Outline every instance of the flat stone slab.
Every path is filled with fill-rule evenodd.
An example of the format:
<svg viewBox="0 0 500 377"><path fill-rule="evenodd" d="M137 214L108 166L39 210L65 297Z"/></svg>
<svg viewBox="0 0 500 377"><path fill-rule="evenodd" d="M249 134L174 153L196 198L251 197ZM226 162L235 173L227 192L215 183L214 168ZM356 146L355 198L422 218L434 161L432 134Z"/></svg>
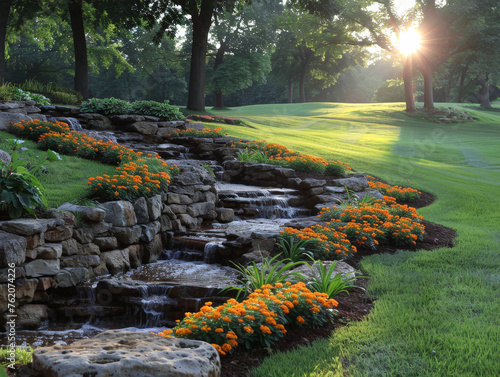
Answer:
<svg viewBox="0 0 500 377"><path fill-rule="evenodd" d="M36 349L33 356L33 368L44 377L81 377L85 376L100 377L200 377L220 377L220 360L217 351L208 343L195 340L168 338L161 337L157 335L133 332L128 332L112 330L104 332L93 338L78 341L69 345L58 345Z"/></svg>

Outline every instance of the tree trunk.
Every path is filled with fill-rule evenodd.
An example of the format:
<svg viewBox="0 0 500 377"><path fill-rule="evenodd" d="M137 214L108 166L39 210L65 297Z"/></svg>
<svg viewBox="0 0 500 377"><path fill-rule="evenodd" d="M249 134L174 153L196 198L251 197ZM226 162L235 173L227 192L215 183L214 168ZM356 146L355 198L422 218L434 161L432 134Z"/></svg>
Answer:
<svg viewBox="0 0 500 377"><path fill-rule="evenodd" d="M307 74L307 70L306 69L302 69L300 73L299 88L299 102L301 103L305 103L306 101L305 81L306 79Z"/></svg>
<svg viewBox="0 0 500 377"><path fill-rule="evenodd" d="M291 78L289 78L288 87L288 103L293 103L293 82Z"/></svg>
<svg viewBox="0 0 500 377"><path fill-rule="evenodd" d="M491 109L492 107L490 101L490 96L488 78L489 77L483 78L478 77L478 80L481 86L479 93L480 106L483 108Z"/></svg>
<svg viewBox="0 0 500 377"><path fill-rule="evenodd" d="M224 104L223 95L222 91L219 90L214 93L215 95L215 108L219 109L223 109L224 108Z"/></svg>
<svg viewBox="0 0 500 377"><path fill-rule="evenodd" d="M205 77L206 57L209 31L212 21L212 17L213 7L210 9L202 4L202 8L200 15L196 14L191 14L193 31L192 38L192 49L188 95L187 109L197 111L205 111ZM208 1L202 1L203 4Z"/></svg>
<svg viewBox="0 0 500 377"><path fill-rule="evenodd" d="M416 110L413 93L413 57L410 53L405 59L403 63L403 76L405 96L406 106L406 112L414 113Z"/></svg>
<svg viewBox="0 0 500 377"><path fill-rule="evenodd" d="M435 109L433 95L433 71L430 63L423 62L421 71L424 81L424 109L431 110Z"/></svg>
<svg viewBox="0 0 500 377"><path fill-rule="evenodd" d="M5 75L5 47L7 28L7 24L12 3L12 0L0 0L0 84L4 83Z"/></svg>
<svg viewBox="0 0 500 377"><path fill-rule="evenodd" d="M88 99L88 64L87 49L83 19L82 0L71 0L68 5L73 39L75 58L75 66L74 89L82 95L85 100Z"/></svg>
<svg viewBox="0 0 500 377"><path fill-rule="evenodd" d="M223 62L224 55L227 47L225 41L220 41L220 46L216 54L213 70L215 72L218 68ZM215 91L215 108L224 108L223 94L221 89L217 88Z"/></svg>

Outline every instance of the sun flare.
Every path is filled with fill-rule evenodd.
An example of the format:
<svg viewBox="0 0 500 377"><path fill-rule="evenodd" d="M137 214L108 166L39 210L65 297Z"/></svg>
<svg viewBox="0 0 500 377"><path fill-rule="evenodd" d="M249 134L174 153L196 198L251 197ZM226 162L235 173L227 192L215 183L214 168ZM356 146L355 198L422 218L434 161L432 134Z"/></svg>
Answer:
<svg viewBox="0 0 500 377"><path fill-rule="evenodd" d="M399 49L404 55L408 55L414 53L420 48L421 38L418 32L412 27L407 30L403 32L399 35L398 41L398 45Z"/></svg>

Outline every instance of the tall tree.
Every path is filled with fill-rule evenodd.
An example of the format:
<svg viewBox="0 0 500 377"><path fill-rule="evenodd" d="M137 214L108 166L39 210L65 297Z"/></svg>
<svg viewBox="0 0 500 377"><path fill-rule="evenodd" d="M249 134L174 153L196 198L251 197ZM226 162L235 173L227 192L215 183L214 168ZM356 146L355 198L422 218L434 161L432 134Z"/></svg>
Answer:
<svg viewBox="0 0 500 377"><path fill-rule="evenodd" d="M221 11L232 12L236 4L245 2L245 0L152 0L148 1L134 0L130 0L135 2L136 6L140 9L142 15L151 21L159 20L160 28L157 38L161 37L162 33L167 30L180 23L185 23L188 21L182 19L182 16L189 16L189 22L192 30L191 39L191 57L189 79L187 108L191 110L200 111L205 111L205 77L206 59L208 48L208 42L209 32L213 22L215 11Z"/></svg>
<svg viewBox="0 0 500 377"><path fill-rule="evenodd" d="M88 67L87 44L85 33L82 4L82 0L70 0L68 4L68 8L70 19L70 24L72 30L75 62L74 89L81 94L84 100L87 100L89 95L88 88Z"/></svg>
<svg viewBox="0 0 500 377"><path fill-rule="evenodd" d="M14 0L0 0L0 84L3 83L5 75L5 60L6 50L5 52L7 30L8 22L12 4Z"/></svg>
<svg viewBox="0 0 500 377"><path fill-rule="evenodd" d="M308 101L307 84L316 81L320 82L323 89L333 85L341 72L349 68L349 64L361 64L364 58L359 52L359 46L368 45L372 42L356 38L356 32L360 29L358 25L347 23L345 19L338 17L330 19L295 9L284 14L280 19L280 24L284 34L279 40L280 44L289 42L293 44L293 53L290 48L282 45L278 45L276 52L280 52L273 61L279 64L284 64L281 69L288 67L291 71L286 75L289 82L289 93L293 81L298 82L299 90L299 101L304 102ZM283 78L283 74L279 75Z"/></svg>
<svg viewBox="0 0 500 377"><path fill-rule="evenodd" d="M265 76L271 69L270 59L272 42L276 39L275 19L284 10L281 2L274 0L257 0L246 6L240 5L235 13L222 13L216 12L214 19L214 24L211 31L211 39L217 45L214 57L207 68L207 78L208 88L215 93L215 108L224 108L223 95L231 94L239 90L247 88L255 82L265 82Z"/></svg>

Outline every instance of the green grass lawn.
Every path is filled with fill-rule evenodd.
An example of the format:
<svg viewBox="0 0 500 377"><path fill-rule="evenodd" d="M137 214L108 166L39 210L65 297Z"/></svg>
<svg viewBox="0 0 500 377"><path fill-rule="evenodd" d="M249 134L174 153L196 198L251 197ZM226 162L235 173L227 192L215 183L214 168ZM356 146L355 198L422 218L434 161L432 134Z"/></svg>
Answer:
<svg viewBox="0 0 500 377"><path fill-rule="evenodd" d="M29 161L37 161L47 168L46 173L36 174L45 191L49 207L54 207L56 208L65 202L84 197L88 193L87 184L88 178L104 174L112 175L115 171L115 167L71 156L61 155L62 160L54 162L44 161L45 157L45 152L37 149L36 143L29 141L25 141L22 146L28 149L21 153L21 157ZM17 136L4 132L0 132L0 149L4 150L9 153L7 139L17 139Z"/></svg>
<svg viewBox="0 0 500 377"><path fill-rule="evenodd" d="M225 125L224 130L237 137L280 143L291 149L331 159L340 159L358 171L373 174L393 184L406 185L434 193L437 199L434 205L418 210L426 219L457 229L458 235L455 248L372 256L363 260L363 268L370 276L369 294L377 298L376 305L365 321L352 324L334 333L331 338L295 352L274 355L252 374L264 377L279 376L495 376L500 374L499 348L500 342L500 147L500 112L468 109L479 121L444 125L408 117L404 112L402 104L313 104L305 104L248 106L216 112L216 114L244 119L246 125L236 126ZM48 163L49 174L41 176L51 207L63 202L85 194L88 177L112 173L114 168L78 158L63 156L63 162ZM27 143L28 153L40 155L32 143ZM5 138L14 136L0 132L0 149Z"/></svg>
<svg viewBox="0 0 500 377"><path fill-rule="evenodd" d="M374 174L393 184L409 185L435 194L437 199L434 204L419 211L426 219L457 229L458 235L455 248L371 256L363 261L362 267L370 275L369 294L377 298L376 305L365 321L353 324L334 333L328 341L319 342L301 350L272 357L254 372L253 376L345 376L380 376L495 376L500 374L500 246L500 112L467 109L479 121L453 124L439 124L406 116L402 104L313 104L259 105L217 111L215 114L241 118L247 126L224 126L224 130L238 137L279 143L298 151L347 162L358 171ZM442 106L458 106L454 104L438 104Z"/></svg>

